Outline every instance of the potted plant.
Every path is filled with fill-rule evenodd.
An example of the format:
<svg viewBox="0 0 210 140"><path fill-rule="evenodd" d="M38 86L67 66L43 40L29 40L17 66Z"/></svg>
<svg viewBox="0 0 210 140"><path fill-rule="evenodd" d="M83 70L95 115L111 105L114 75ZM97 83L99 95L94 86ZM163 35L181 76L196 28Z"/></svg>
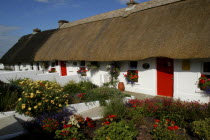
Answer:
<svg viewBox="0 0 210 140"><path fill-rule="evenodd" d="M210 79L207 78L206 75L202 74L200 78L199 79L198 86L202 91L203 89L206 93L210 93Z"/></svg>
<svg viewBox="0 0 210 140"><path fill-rule="evenodd" d="M137 70L128 70L126 75L125 73L124 76L128 82L135 83L133 82L138 82L138 77L139 79L138 72Z"/></svg>
<svg viewBox="0 0 210 140"><path fill-rule="evenodd" d="M79 74L81 74L81 76L87 76L86 73L88 70L87 71L85 67L80 67L77 72Z"/></svg>
<svg viewBox="0 0 210 140"><path fill-rule="evenodd" d="M47 72L52 73L57 72L55 68L52 68Z"/></svg>

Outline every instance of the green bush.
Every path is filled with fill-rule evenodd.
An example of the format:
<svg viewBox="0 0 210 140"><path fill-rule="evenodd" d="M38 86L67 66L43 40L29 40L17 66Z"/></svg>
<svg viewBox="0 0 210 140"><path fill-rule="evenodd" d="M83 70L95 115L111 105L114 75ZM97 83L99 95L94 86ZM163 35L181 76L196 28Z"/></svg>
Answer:
<svg viewBox="0 0 210 140"><path fill-rule="evenodd" d="M20 92L21 94L21 89L17 86L5 83L1 81L0 82L0 111L7 111L14 110L16 105L16 103L18 99L21 95Z"/></svg>
<svg viewBox="0 0 210 140"><path fill-rule="evenodd" d="M145 118L144 113L144 109L140 107L135 107L137 108L127 108L126 114L126 118L134 122L135 125L138 126L145 124L144 116Z"/></svg>
<svg viewBox="0 0 210 140"><path fill-rule="evenodd" d="M210 138L210 118L206 118L205 120L195 121L192 123L192 129L195 134L201 139L209 140Z"/></svg>
<svg viewBox="0 0 210 140"><path fill-rule="evenodd" d="M114 96L111 98L109 103L107 103L103 109L103 111L104 117L112 114L113 115L117 115L119 117L123 117L125 115L126 111L126 107L123 101L123 100L122 96L117 95L115 96Z"/></svg>
<svg viewBox="0 0 210 140"><path fill-rule="evenodd" d="M20 85L23 90L21 97L22 98L19 98L17 103L16 110L18 112L21 114L24 114L30 116L37 116L43 113L43 112L58 111L63 108L65 104L67 105L69 101L68 100L68 94L66 94L62 91L63 89L58 84L54 82L42 81L32 81L28 79L24 79L23 81L19 82Z"/></svg>
<svg viewBox="0 0 210 140"><path fill-rule="evenodd" d="M62 88L64 88L64 92L66 92L74 96L75 94L79 93L86 92L95 88L96 88L98 87L94 84L90 82L84 81L80 81L82 82L77 83L73 81L71 81Z"/></svg>
<svg viewBox="0 0 210 140"><path fill-rule="evenodd" d="M105 125L100 128L101 129L96 130L96 138L95 136L94 140L132 140L136 139L136 137L138 133L133 123L129 122L124 121L126 120L122 120L118 122L113 122L109 124L111 125Z"/></svg>
<svg viewBox="0 0 210 140"><path fill-rule="evenodd" d="M120 96L125 97L125 95L121 93L118 89L105 87L99 87L101 88L97 88L90 91L85 94L84 97L83 101L85 102L96 101L98 100L99 101L101 105L105 105L107 103L104 101L112 98L115 96Z"/></svg>

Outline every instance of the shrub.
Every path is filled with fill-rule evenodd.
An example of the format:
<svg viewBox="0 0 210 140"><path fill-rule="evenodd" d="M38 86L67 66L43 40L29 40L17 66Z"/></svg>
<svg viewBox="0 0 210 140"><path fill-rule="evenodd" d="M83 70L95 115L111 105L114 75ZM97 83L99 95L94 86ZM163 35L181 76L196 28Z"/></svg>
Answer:
<svg viewBox="0 0 210 140"><path fill-rule="evenodd" d="M21 91L19 87L9 84L5 83L1 81L0 82L0 111L9 111L14 109L16 105L16 103L18 99L21 95L20 92L21 94L20 90Z"/></svg>
<svg viewBox="0 0 210 140"><path fill-rule="evenodd" d="M181 134L177 132L180 128L174 123L176 122L167 119L164 119L160 120L155 120L155 124L153 125L154 129L153 128L152 134L154 137L154 139L159 140L174 140L185 139L185 133L183 134Z"/></svg>
<svg viewBox="0 0 210 140"><path fill-rule="evenodd" d="M127 108L126 114L126 118L134 122L135 125L138 126L145 124L144 115L144 109L141 107L137 107L135 108Z"/></svg>
<svg viewBox="0 0 210 140"><path fill-rule="evenodd" d="M84 95L84 100L82 101L88 102L93 101L97 101L97 100L99 101L101 105L105 105L107 103L104 101L112 98L115 96L120 96L125 97L125 95L121 93L118 89L105 87L99 87L101 88L97 88L92 90L88 92Z"/></svg>
<svg viewBox="0 0 210 140"><path fill-rule="evenodd" d="M209 132L210 128L210 118L206 118L205 120L195 121L192 123L192 129L195 134L201 139L204 139L209 140L210 138L210 130Z"/></svg>
<svg viewBox="0 0 210 140"><path fill-rule="evenodd" d="M94 84L90 82L84 81L80 81L82 82L77 83L73 81L70 81L69 83L64 86L64 92L71 93L72 96L73 94L73 96L78 93L86 92L92 89L96 88L98 87Z"/></svg>
<svg viewBox="0 0 210 140"><path fill-rule="evenodd" d="M126 122L125 120L122 120L118 122L113 122L109 124L111 125L105 125L100 128L101 129L96 130L96 137L93 139L98 140L109 140L107 139L116 140L121 140L125 139L128 140L132 140L136 138L137 134L138 134L136 129L135 128L134 124L130 122Z"/></svg>
<svg viewBox="0 0 210 140"><path fill-rule="evenodd" d="M104 116L107 116L111 114L116 115L122 117L125 115L126 109L125 104L124 104L122 96L117 95L113 96L111 99L110 97L110 102L106 104L103 110L104 112L103 111Z"/></svg>
<svg viewBox="0 0 210 140"><path fill-rule="evenodd" d="M62 88L58 84L54 82L44 81L35 81L35 82L28 79L25 79L19 83L23 90L21 98L18 99L18 101L16 109L20 114L24 114L30 116L37 116L41 114L43 113L41 112L50 112L57 111L63 108L66 103L67 106L68 102L68 94L64 94L66 93L62 92Z"/></svg>

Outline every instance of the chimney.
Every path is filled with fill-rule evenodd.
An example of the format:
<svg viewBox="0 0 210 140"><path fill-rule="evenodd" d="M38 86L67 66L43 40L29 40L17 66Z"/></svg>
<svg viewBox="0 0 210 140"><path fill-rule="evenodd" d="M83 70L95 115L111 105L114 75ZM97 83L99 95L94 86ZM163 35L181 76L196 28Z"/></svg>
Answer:
<svg viewBox="0 0 210 140"><path fill-rule="evenodd" d="M138 4L138 2L133 1L135 0L129 0L131 1L126 3L128 7Z"/></svg>
<svg viewBox="0 0 210 140"><path fill-rule="evenodd" d="M64 20L60 20L58 21L59 27L60 28L63 24L68 23L70 22L65 20Z"/></svg>
<svg viewBox="0 0 210 140"><path fill-rule="evenodd" d="M36 28L34 29L33 30L33 34L35 34L41 32L41 30L37 28Z"/></svg>

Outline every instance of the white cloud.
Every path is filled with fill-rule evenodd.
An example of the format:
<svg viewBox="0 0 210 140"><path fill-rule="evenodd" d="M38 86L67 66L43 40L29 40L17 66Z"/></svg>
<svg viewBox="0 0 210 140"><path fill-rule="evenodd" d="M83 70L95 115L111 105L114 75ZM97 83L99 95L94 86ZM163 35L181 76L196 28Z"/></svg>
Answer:
<svg viewBox="0 0 210 140"><path fill-rule="evenodd" d="M13 34L13 32L18 30L21 28L14 26L12 26L0 25L0 58L16 43L19 38L19 36Z"/></svg>

